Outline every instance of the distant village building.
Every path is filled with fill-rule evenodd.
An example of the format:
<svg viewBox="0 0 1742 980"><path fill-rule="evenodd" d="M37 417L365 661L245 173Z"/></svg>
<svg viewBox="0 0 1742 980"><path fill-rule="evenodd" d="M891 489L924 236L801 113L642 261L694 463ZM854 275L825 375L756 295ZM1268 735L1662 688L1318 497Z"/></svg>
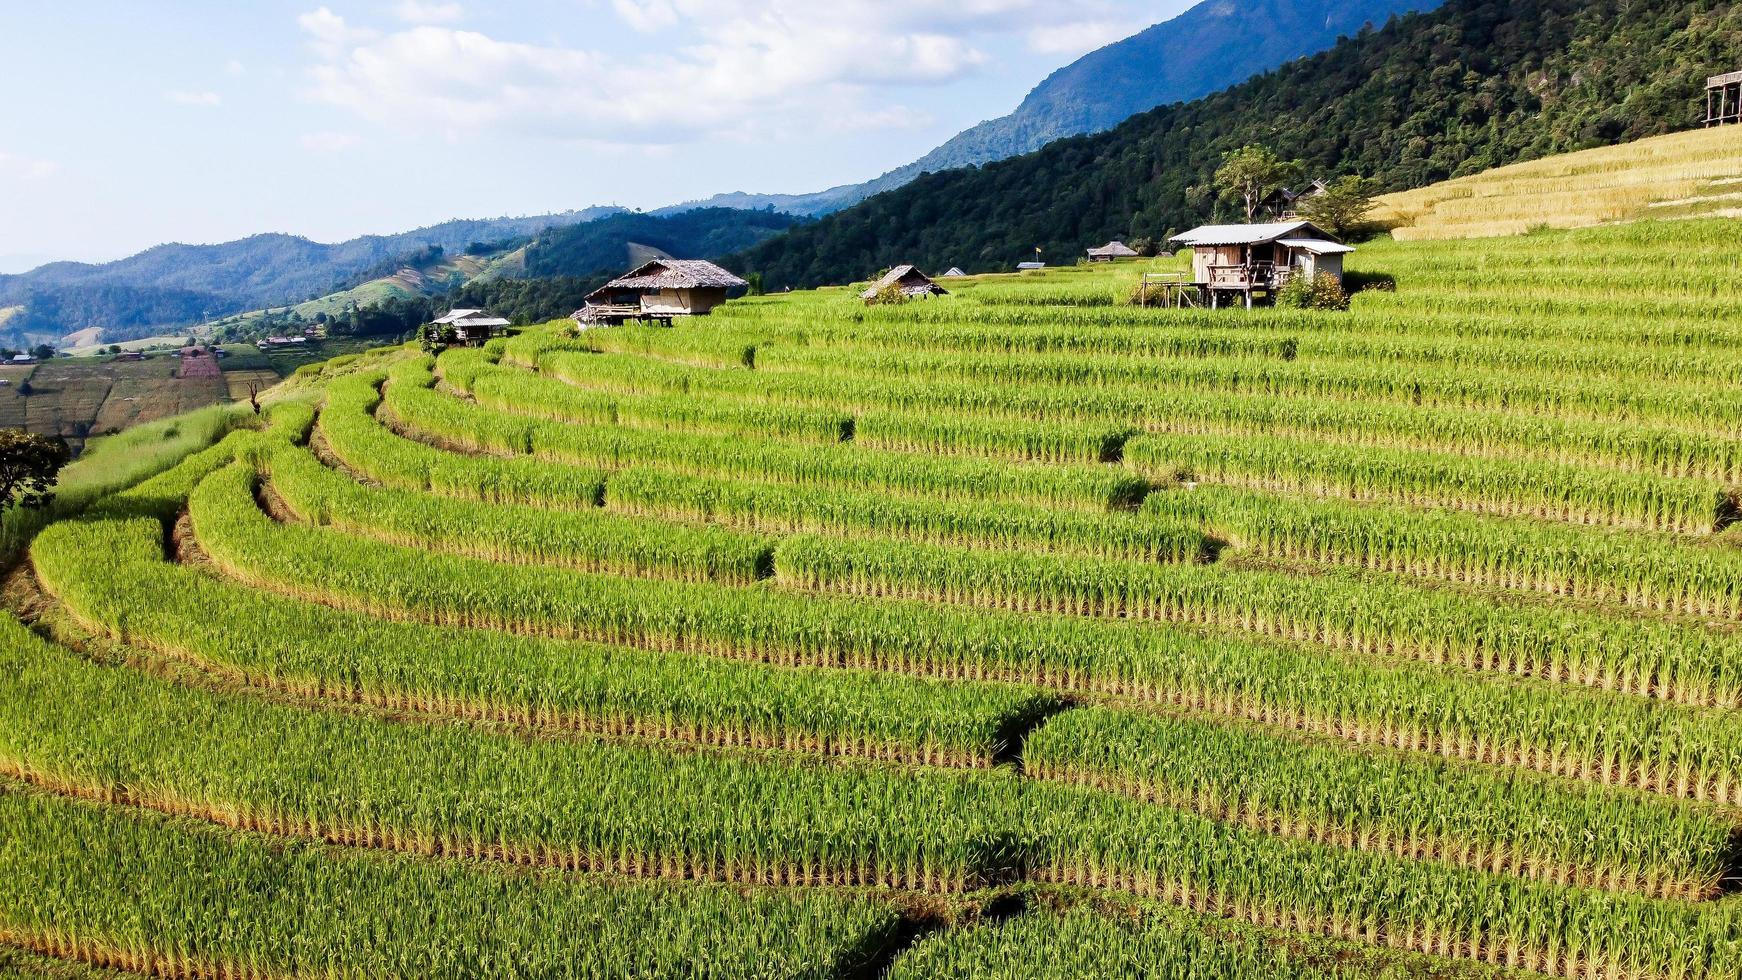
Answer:
<svg viewBox="0 0 1742 980"><path fill-rule="evenodd" d="M490 315L487 311L476 309L455 309L425 327L425 343L434 346L474 346L481 345L504 332L511 322L507 319Z"/></svg>
<svg viewBox="0 0 1742 980"><path fill-rule="evenodd" d="M1273 302L1276 292L1290 277L1329 274L1341 283L1343 276L1343 256L1356 250L1309 222L1295 221L1264 224L1202 226L1170 240L1193 249L1192 285L1211 306L1219 306L1223 300L1243 302L1249 308L1258 296Z"/></svg>
<svg viewBox="0 0 1742 980"><path fill-rule="evenodd" d="M1742 122L1742 71L1737 71L1708 78L1706 90L1706 114L1705 125L1709 127Z"/></svg>
<svg viewBox="0 0 1742 980"><path fill-rule="evenodd" d="M904 264L895 267L860 295L867 303L876 300L883 291L892 287L899 287L903 296L910 299L948 295L947 291L937 285L914 265Z"/></svg>
<svg viewBox="0 0 1742 980"><path fill-rule="evenodd" d="M697 260L660 259L650 262L607 284L586 297L585 306L572 317L583 326L604 323L622 323L632 319L655 320L669 324L674 317L706 315L727 301L732 291L749 286L746 281L712 262Z"/></svg>
<svg viewBox="0 0 1742 980"><path fill-rule="evenodd" d="M1046 263L1037 261L1018 263L1016 268L1020 272L1040 271L1047 268Z"/></svg>
<svg viewBox="0 0 1742 980"><path fill-rule="evenodd" d="M1300 221L1299 208L1303 202L1328 192L1330 186L1323 180L1315 179L1309 184L1299 189L1280 188L1262 202L1261 210L1270 215L1277 221Z"/></svg>
<svg viewBox="0 0 1742 980"><path fill-rule="evenodd" d="M299 348L307 344L307 338L303 336L288 337L284 336L269 336L256 342L256 347L263 350L294 348Z"/></svg>
<svg viewBox="0 0 1742 980"><path fill-rule="evenodd" d="M12 357L10 363L17 365L29 365L38 363L37 358L27 353L19 353Z"/></svg>
<svg viewBox="0 0 1742 980"><path fill-rule="evenodd" d="M967 275L960 267L952 267L940 278L965 278Z"/></svg>
<svg viewBox="0 0 1742 980"><path fill-rule="evenodd" d="M1121 241L1115 240L1102 246L1089 249L1087 253L1090 261L1096 263L1108 263L1120 260L1140 257L1139 253Z"/></svg>

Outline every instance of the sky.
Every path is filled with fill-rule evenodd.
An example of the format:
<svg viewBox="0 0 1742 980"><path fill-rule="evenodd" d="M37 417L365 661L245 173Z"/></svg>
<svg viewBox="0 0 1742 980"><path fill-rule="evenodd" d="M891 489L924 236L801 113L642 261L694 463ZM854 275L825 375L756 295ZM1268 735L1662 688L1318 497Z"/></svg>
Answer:
<svg viewBox="0 0 1742 980"><path fill-rule="evenodd" d="M61 259L108 261L165 241L212 243L275 230L327 241L406 230L452 218L546 213L610 204L649 209L729 191L799 193L867 179L913 160L975 122L1006 114L1047 74L1091 50L1181 13L1191 0L507 0L158 0L154 2L0 0L0 273Z"/></svg>

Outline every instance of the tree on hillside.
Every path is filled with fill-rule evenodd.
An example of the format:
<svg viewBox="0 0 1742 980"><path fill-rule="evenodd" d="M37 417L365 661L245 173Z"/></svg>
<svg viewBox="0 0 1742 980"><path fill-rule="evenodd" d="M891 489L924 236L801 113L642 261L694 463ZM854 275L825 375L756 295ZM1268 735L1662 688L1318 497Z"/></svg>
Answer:
<svg viewBox="0 0 1742 980"><path fill-rule="evenodd" d="M1358 176L1345 176L1329 183L1325 192L1303 199L1297 207L1302 218L1341 238L1346 238L1362 228L1375 207L1373 182Z"/></svg>
<svg viewBox="0 0 1742 980"><path fill-rule="evenodd" d="M63 438L31 434L17 429L0 430L0 513L15 506L41 508L53 500L52 489L60 471L71 458L71 450Z"/></svg>
<svg viewBox="0 0 1742 980"><path fill-rule="evenodd" d="M1225 200L1237 201L1243 204L1247 223L1254 222L1259 207L1265 200L1299 176L1303 166L1297 161L1284 161L1268 148L1256 145L1248 145L1226 155L1222 165L1215 173L1214 179Z"/></svg>

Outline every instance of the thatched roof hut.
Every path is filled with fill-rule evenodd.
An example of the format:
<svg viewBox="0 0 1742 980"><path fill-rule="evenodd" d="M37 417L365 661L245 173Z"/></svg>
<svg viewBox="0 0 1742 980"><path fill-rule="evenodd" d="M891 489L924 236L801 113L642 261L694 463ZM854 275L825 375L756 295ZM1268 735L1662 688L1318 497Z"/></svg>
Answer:
<svg viewBox="0 0 1742 980"><path fill-rule="evenodd" d="M726 301L731 291L748 286L746 281L716 264L703 260L659 259L645 263L627 274L606 284L586 297L586 306L573 317L583 322L621 322L628 319L643 318L667 320L675 316L705 315Z"/></svg>
<svg viewBox="0 0 1742 980"><path fill-rule="evenodd" d="M1140 257L1139 253L1121 241L1115 240L1102 246L1088 250L1088 256L1091 262L1111 262L1122 259L1127 259Z"/></svg>
<svg viewBox="0 0 1742 980"><path fill-rule="evenodd" d="M861 295L863 300L870 301L876 299L881 292L892 287L899 286L902 294L908 298L919 298L948 295L947 291L937 285L914 265L906 264L894 267Z"/></svg>

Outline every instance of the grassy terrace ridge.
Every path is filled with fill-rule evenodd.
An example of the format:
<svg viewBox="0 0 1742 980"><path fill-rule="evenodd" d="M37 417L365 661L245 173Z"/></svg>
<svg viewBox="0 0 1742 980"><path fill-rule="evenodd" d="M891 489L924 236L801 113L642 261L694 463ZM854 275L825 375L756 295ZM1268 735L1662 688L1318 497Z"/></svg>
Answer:
<svg viewBox="0 0 1742 980"><path fill-rule="evenodd" d="M1350 311L1154 311L1123 305L1137 274L1173 259L953 281L949 298L869 309L845 289L751 297L678 327L532 328L477 350L378 350L305 371L274 396L265 419L215 412L95 446L58 511L18 516L0 643L0 975L495 976L767 977L1382 977L1742 980L1742 529L1735 526L1742 461L1742 229L1697 218L1474 241L1374 241L1350 260L1359 292Z"/></svg>

